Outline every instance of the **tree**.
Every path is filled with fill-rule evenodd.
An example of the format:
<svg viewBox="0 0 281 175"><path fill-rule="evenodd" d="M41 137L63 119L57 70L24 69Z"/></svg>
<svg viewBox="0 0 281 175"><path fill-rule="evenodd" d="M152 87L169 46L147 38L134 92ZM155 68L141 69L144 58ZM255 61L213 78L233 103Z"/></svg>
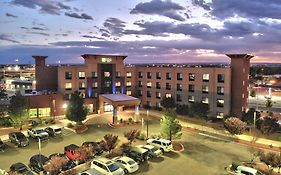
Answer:
<svg viewBox="0 0 281 175"><path fill-rule="evenodd" d="M188 115L189 113L189 106L184 104L183 105L179 105L179 103L176 107L176 113L180 115Z"/></svg>
<svg viewBox="0 0 281 175"><path fill-rule="evenodd" d="M10 117L10 121L13 126L16 127L20 127L20 131L22 129L22 125L24 125L28 119L28 106L27 101L25 97L21 95L20 91L16 92L15 96L12 97L10 101L10 105L8 107L8 113Z"/></svg>
<svg viewBox="0 0 281 175"><path fill-rule="evenodd" d="M250 96L252 97L256 97L256 92L253 88L251 91L250 89Z"/></svg>
<svg viewBox="0 0 281 175"><path fill-rule="evenodd" d="M193 116L197 116L203 118L203 117L207 117L209 113L209 105L207 104L202 103L198 102L194 102L196 103L192 103L190 107L190 115Z"/></svg>
<svg viewBox="0 0 281 175"><path fill-rule="evenodd" d="M249 126L250 125L254 124L254 113L256 112L255 108L250 108L247 112L243 112L242 117L242 121L246 122ZM260 116L260 113L257 113L256 120L259 120Z"/></svg>
<svg viewBox="0 0 281 175"><path fill-rule="evenodd" d="M266 153L262 152L260 156L260 161L264 163L268 166L269 173L272 174L273 169L275 168L279 168L280 166L279 162L280 160L280 154L275 153L271 152Z"/></svg>
<svg viewBox="0 0 281 175"><path fill-rule="evenodd" d="M177 107L176 106L175 99L172 97L168 97L164 96L160 102L161 106L165 108L165 109L169 109Z"/></svg>
<svg viewBox="0 0 281 175"><path fill-rule="evenodd" d="M95 150L91 144L86 144L75 150L75 152L78 156L79 157L79 161L84 162L88 160L94 156L95 152Z"/></svg>
<svg viewBox="0 0 281 175"><path fill-rule="evenodd" d="M112 153L110 152L117 146L118 140L118 136L115 136L111 134L106 134L108 135L105 135L103 139L99 144L102 150L107 151L108 153Z"/></svg>
<svg viewBox="0 0 281 175"><path fill-rule="evenodd" d="M268 111L271 111L271 109L273 105L273 103L271 99L267 99L265 105L267 109L268 107Z"/></svg>
<svg viewBox="0 0 281 175"><path fill-rule="evenodd" d="M124 132L124 137L125 137L128 139L130 146L134 140L140 135L140 131L136 129L134 129L127 132Z"/></svg>
<svg viewBox="0 0 281 175"><path fill-rule="evenodd" d="M227 118L224 122L224 126L227 131L233 135L241 134L245 131L246 127L246 123L242 121L238 118L234 117L229 117L231 118Z"/></svg>
<svg viewBox="0 0 281 175"><path fill-rule="evenodd" d="M65 115L66 115L67 119L74 121L78 124L82 124L82 121L85 120L88 113L88 109L84 104L84 99L83 99L78 91L75 91L75 92L71 94L71 97L68 103Z"/></svg>
<svg viewBox="0 0 281 175"><path fill-rule="evenodd" d="M151 106L148 104L144 104L143 107L144 109L149 110L151 109Z"/></svg>
<svg viewBox="0 0 281 175"><path fill-rule="evenodd" d="M278 120L276 118L270 117L265 117L258 126L258 130L259 128L260 130L263 134L270 134L276 132L279 128L280 127L278 123Z"/></svg>
<svg viewBox="0 0 281 175"><path fill-rule="evenodd" d="M65 157L57 156L53 156L49 162L48 163L48 164L43 167L45 171L51 174L59 174L59 173L63 167L67 164L69 160Z"/></svg>
<svg viewBox="0 0 281 175"><path fill-rule="evenodd" d="M167 110L164 114L160 122L161 128L161 134L164 138L172 140L173 139L180 138L182 134L181 132L180 132L182 128L181 125L177 119L176 121L176 114L175 110Z"/></svg>

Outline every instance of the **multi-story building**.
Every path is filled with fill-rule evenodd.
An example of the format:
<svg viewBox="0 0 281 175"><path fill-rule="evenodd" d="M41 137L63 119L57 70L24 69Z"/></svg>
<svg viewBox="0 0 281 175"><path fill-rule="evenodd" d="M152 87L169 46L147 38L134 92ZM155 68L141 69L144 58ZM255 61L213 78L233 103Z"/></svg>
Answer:
<svg viewBox="0 0 281 175"><path fill-rule="evenodd" d="M112 105L99 98L105 94L123 94L136 97L140 99L142 104L146 104L160 107L160 102L163 97L174 97L177 104L188 104L196 102L207 103L210 107L210 115L220 118L230 113L241 116L243 111L247 109L249 64L249 61L253 56L245 54L237 54L227 55L231 60L231 66L206 66L170 65L125 65L123 61L127 56L113 55L94 55L86 54L82 56L86 62L81 65L63 65L49 66L45 64L46 56L33 56L35 60L36 89L45 93L40 95L28 96L30 108L37 111L37 117L41 109L47 110L46 115L56 116L64 114L66 104L71 94L75 91L79 91L82 95L91 112L103 111L114 111ZM122 102L117 104L122 107ZM123 96L125 101L129 99Z"/></svg>

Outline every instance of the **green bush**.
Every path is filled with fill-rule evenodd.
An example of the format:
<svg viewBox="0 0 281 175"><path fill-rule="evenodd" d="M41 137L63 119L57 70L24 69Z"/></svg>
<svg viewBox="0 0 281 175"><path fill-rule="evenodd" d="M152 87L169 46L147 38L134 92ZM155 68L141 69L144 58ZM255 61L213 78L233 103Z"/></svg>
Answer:
<svg viewBox="0 0 281 175"><path fill-rule="evenodd" d="M231 170L235 171L237 168L237 167L241 165L241 162L232 162Z"/></svg>
<svg viewBox="0 0 281 175"><path fill-rule="evenodd" d="M12 125L12 124L9 117L2 117L4 118L0 118L0 126L9 127L13 126Z"/></svg>
<svg viewBox="0 0 281 175"><path fill-rule="evenodd" d="M73 128L75 126L71 123L67 123L67 127L69 128Z"/></svg>
<svg viewBox="0 0 281 175"><path fill-rule="evenodd" d="M146 136L146 133L145 132L141 132L139 136L136 138L140 140L145 140Z"/></svg>
<svg viewBox="0 0 281 175"><path fill-rule="evenodd" d="M123 123L123 119L121 118L119 121L119 123L123 124L121 123Z"/></svg>
<svg viewBox="0 0 281 175"><path fill-rule="evenodd" d="M156 139L157 138L161 138L162 137L161 134L157 133L159 134L154 134L150 135L150 137Z"/></svg>
<svg viewBox="0 0 281 175"><path fill-rule="evenodd" d="M129 123L133 123L133 119L131 118L129 118L128 121Z"/></svg>

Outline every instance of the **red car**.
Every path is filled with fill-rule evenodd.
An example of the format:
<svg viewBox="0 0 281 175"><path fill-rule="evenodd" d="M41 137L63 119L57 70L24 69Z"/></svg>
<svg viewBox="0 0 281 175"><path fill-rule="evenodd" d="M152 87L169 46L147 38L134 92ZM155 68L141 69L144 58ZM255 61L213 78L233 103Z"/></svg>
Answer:
<svg viewBox="0 0 281 175"><path fill-rule="evenodd" d="M70 159L77 164L83 163L82 162L79 158L80 158L79 154L77 154L76 150L80 147L74 144L71 144L67 146L64 148L64 151L68 158Z"/></svg>

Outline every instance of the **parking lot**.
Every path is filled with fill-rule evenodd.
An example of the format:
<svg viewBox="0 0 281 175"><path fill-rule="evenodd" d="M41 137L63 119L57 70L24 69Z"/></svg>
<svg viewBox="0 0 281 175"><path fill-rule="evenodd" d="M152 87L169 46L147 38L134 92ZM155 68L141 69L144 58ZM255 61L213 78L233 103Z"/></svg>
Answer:
<svg viewBox="0 0 281 175"><path fill-rule="evenodd" d="M184 132L182 137L180 140L186 148L182 153L171 152L167 153L160 157L151 159L146 163L142 163L139 170L134 174L159 174L164 175L179 174L177 175L183 174L200 175L204 174L213 175L221 175L228 174L224 171L224 167L228 165L233 161L241 160L242 161L249 160L250 154L248 148L234 143L225 142L186 132ZM82 134L76 134L68 130L63 129L63 137L52 138L48 141L42 142L42 154L47 156L53 153L63 152L64 146L72 143L80 145L85 141L93 141L100 140L105 134L110 133L123 137L124 131L134 128L142 129L142 126L130 126L126 128L114 129L107 126L101 126L91 125L86 133ZM19 148L8 142L5 152L0 153L0 169L8 169L11 164L18 162L22 162L28 165L29 158L33 155L39 153L38 144L35 140L30 139L30 143L27 147ZM159 121L153 121L149 127L149 133L159 133Z"/></svg>

